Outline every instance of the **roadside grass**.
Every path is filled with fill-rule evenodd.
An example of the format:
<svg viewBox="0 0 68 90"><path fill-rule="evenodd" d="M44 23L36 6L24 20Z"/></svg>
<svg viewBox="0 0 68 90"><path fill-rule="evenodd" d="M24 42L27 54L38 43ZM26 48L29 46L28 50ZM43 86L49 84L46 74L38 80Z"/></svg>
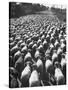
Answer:
<svg viewBox="0 0 68 90"><path fill-rule="evenodd" d="M56 15L61 22L66 22L66 10L64 8L63 10L59 9L54 9L56 10L52 10L53 14Z"/></svg>

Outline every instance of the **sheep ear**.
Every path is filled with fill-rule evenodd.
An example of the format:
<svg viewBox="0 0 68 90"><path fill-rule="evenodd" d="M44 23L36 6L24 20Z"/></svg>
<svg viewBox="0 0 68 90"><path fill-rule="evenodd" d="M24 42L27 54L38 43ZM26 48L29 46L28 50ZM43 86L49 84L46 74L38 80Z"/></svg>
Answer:
<svg viewBox="0 0 68 90"><path fill-rule="evenodd" d="M28 63L24 63L24 68L27 64Z"/></svg>
<svg viewBox="0 0 68 90"><path fill-rule="evenodd" d="M56 65L54 63L54 68L56 68Z"/></svg>
<svg viewBox="0 0 68 90"><path fill-rule="evenodd" d="M37 66L35 62L32 66L32 69L35 69L33 68L37 69Z"/></svg>
<svg viewBox="0 0 68 90"><path fill-rule="evenodd" d="M27 62L25 62L24 65L25 66L29 63Z"/></svg>
<svg viewBox="0 0 68 90"><path fill-rule="evenodd" d="M26 64L32 65L32 62L29 61L25 63L24 66L28 65Z"/></svg>

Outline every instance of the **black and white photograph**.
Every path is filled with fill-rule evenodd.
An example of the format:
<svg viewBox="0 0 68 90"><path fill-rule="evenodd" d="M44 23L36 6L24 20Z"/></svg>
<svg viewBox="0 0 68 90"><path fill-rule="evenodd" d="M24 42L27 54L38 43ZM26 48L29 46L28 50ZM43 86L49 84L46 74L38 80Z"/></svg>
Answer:
<svg viewBox="0 0 68 90"><path fill-rule="evenodd" d="M9 88L14 88L39 87L53 86L66 85L67 83L67 74L66 70L67 65L66 60L66 28L67 24L66 21L67 21L66 17L67 9L65 5L59 4L46 4L46 2L44 3L37 3L19 2L9 2Z"/></svg>

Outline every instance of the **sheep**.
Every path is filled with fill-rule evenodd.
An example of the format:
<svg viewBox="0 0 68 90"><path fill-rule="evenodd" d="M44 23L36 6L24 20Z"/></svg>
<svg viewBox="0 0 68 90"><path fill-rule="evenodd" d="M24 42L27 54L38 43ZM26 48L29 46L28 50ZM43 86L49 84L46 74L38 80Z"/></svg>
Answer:
<svg viewBox="0 0 68 90"><path fill-rule="evenodd" d="M15 38L16 37L16 33L13 33L11 36Z"/></svg>
<svg viewBox="0 0 68 90"><path fill-rule="evenodd" d="M59 47L57 51L57 53L58 55L62 53L62 49Z"/></svg>
<svg viewBox="0 0 68 90"><path fill-rule="evenodd" d="M51 59L50 53L50 49L48 48L45 53L45 57L49 59Z"/></svg>
<svg viewBox="0 0 68 90"><path fill-rule="evenodd" d="M19 42L18 41L22 38L20 36L16 36L15 41Z"/></svg>
<svg viewBox="0 0 68 90"><path fill-rule="evenodd" d="M32 49L32 47L34 43L33 41L28 44L28 49Z"/></svg>
<svg viewBox="0 0 68 90"><path fill-rule="evenodd" d="M51 60L47 59L45 63L45 67L46 71L47 72L52 75L54 75L54 68Z"/></svg>
<svg viewBox="0 0 68 90"><path fill-rule="evenodd" d="M35 59L39 58L40 56L40 54L39 50L36 50L35 55L34 54Z"/></svg>
<svg viewBox="0 0 68 90"><path fill-rule="evenodd" d="M26 45L24 41L23 43L20 44L21 49L22 48Z"/></svg>
<svg viewBox="0 0 68 90"><path fill-rule="evenodd" d="M51 37L54 37L54 33L55 32L51 33Z"/></svg>
<svg viewBox="0 0 68 90"><path fill-rule="evenodd" d="M14 55L19 49L17 44L11 49L10 50L11 54Z"/></svg>
<svg viewBox="0 0 68 90"><path fill-rule="evenodd" d="M25 40L26 42L29 37L25 34L24 40Z"/></svg>
<svg viewBox="0 0 68 90"><path fill-rule="evenodd" d="M38 39L38 36L37 35L33 35L33 37L31 39L35 41L39 40Z"/></svg>
<svg viewBox="0 0 68 90"><path fill-rule="evenodd" d="M61 65L63 71L63 67L66 65L66 61L65 58L62 58L61 61Z"/></svg>
<svg viewBox="0 0 68 90"><path fill-rule="evenodd" d="M56 80L56 84L59 85L63 85L65 83L65 79L63 74L61 70L59 69L61 68L56 68L55 71L55 75L54 76Z"/></svg>
<svg viewBox="0 0 68 90"><path fill-rule="evenodd" d="M31 54L34 59L34 55L35 53L37 48L37 44L35 44L32 46L32 50Z"/></svg>
<svg viewBox="0 0 68 90"><path fill-rule="evenodd" d="M20 47L20 46L23 41L21 40L19 41L18 41L17 45L18 43L18 47Z"/></svg>
<svg viewBox="0 0 68 90"><path fill-rule="evenodd" d="M48 46L47 41L45 39L43 42L43 47L45 51L47 50Z"/></svg>
<svg viewBox="0 0 68 90"><path fill-rule="evenodd" d="M14 61L15 63L20 56L21 56L21 52L19 51L17 51L14 55Z"/></svg>
<svg viewBox="0 0 68 90"><path fill-rule="evenodd" d="M31 38L27 39L26 43L29 44L31 42Z"/></svg>
<svg viewBox="0 0 68 90"><path fill-rule="evenodd" d="M9 37L9 43L12 43L14 41L12 36L10 39Z"/></svg>
<svg viewBox="0 0 68 90"><path fill-rule="evenodd" d="M55 40L53 36L50 38L50 41L53 45L55 41Z"/></svg>
<svg viewBox="0 0 68 90"><path fill-rule="evenodd" d="M40 74L41 80L43 77L43 63L41 59L38 59L36 63L37 67L37 69Z"/></svg>
<svg viewBox="0 0 68 90"><path fill-rule="evenodd" d="M39 46L41 42L41 39L38 39L37 44L37 46Z"/></svg>
<svg viewBox="0 0 68 90"><path fill-rule="evenodd" d="M38 44L34 44L32 47L32 50L35 51L36 51L37 45Z"/></svg>
<svg viewBox="0 0 68 90"><path fill-rule="evenodd" d="M35 65L33 65L33 70L29 79L29 87L40 86L40 84L39 75L36 69L37 69L37 66Z"/></svg>
<svg viewBox="0 0 68 90"><path fill-rule="evenodd" d="M54 46L51 42L49 47L51 48L49 49L52 49L54 48Z"/></svg>
<svg viewBox="0 0 68 90"><path fill-rule="evenodd" d="M60 35L59 33L59 39L63 38L62 37L61 33Z"/></svg>
<svg viewBox="0 0 68 90"><path fill-rule="evenodd" d="M64 37L63 39L62 37L60 40L60 43L64 43L65 41Z"/></svg>
<svg viewBox="0 0 68 90"><path fill-rule="evenodd" d="M46 38L47 32L44 33L44 34Z"/></svg>
<svg viewBox="0 0 68 90"><path fill-rule="evenodd" d="M59 44L58 40L56 40L54 44L54 45L56 49L57 50L60 45Z"/></svg>
<svg viewBox="0 0 68 90"><path fill-rule="evenodd" d="M17 78L18 74L18 71L13 67L9 67L9 74L13 75L13 77Z"/></svg>
<svg viewBox="0 0 68 90"><path fill-rule="evenodd" d="M50 30L48 32L49 36L52 32L51 27Z"/></svg>
<svg viewBox="0 0 68 90"><path fill-rule="evenodd" d="M65 46L65 44L63 43L61 43L61 46L60 46L62 50Z"/></svg>
<svg viewBox="0 0 68 90"><path fill-rule="evenodd" d="M43 34L43 33L41 30L40 34L40 38Z"/></svg>
<svg viewBox="0 0 68 90"><path fill-rule="evenodd" d="M52 58L52 62L54 66L54 63L58 60L58 56L56 52L56 50L54 50L53 53Z"/></svg>
<svg viewBox="0 0 68 90"><path fill-rule="evenodd" d="M43 42L45 38L45 35L42 35L41 40Z"/></svg>
<svg viewBox="0 0 68 90"><path fill-rule="evenodd" d="M10 67L9 80L9 87L12 88L17 88L22 86L20 81L18 77L18 72L16 71L17 70L12 67Z"/></svg>
<svg viewBox="0 0 68 90"><path fill-rule="evenodd" d="M66 51L66 45L63 43L61 43L61 46L60 46L64 54Z"/></svg>
<svg viewBox="0 0 68 90"><path fill-rule="evenodd" d="M25 68L24 69L21 73L21 75L20 80L21 78L22 85L27 86L29 86L29 83L28 83L31 73L31 68L29 64L30 63L27 63Z"/></svg>
<svg viewBox="0 0 68 90"><path fill-rule="evenodd" d="M23 55L25 56L27 52L27 50L28 50L26 45L21 49L21 53L25 54Z"/></svg>
<svg viewBox="0 0 68 90"><path fill-rule="evenodd" d="M22 71L24 68L24 61L22 57L23 56L20 56L15 63L14 68L15 66L15 68L19 73L19 78Z"/></svg>
<svg viewBox="0 0 68 90"><path fill-rule="evenodd" d="M47 33L46 39L49 44L50 41L50 37Z"/></svg>
<svg viewBox="0 0 68 90"><path fill-rule="evenodd" d="M12 88L18 88L19 86L19 84L16 78L15 77L11 77L11 74L10 76L11 80L9 82L9 87Z"/></svg>
<svg viewBox="0 0 68 90"><path fill-rule="evenodd" d="M62 52L63 52L60 46L57 51L58 58L59 62L61 62Z"/></svg>
<svg viewBox="0 0 68 90"><path fill-rule="evenodd" d="M14 47L16 45L16 41L12 41L14 42L9 43L9 47L10 49Z"/></svg>
<svg viewBox="0 0 68 90"><path fill-rule="evenodd" d="M44 49L42 44L39 44L41 45L37 48L42 55L44 55Z"/></svg>
<svg viewBox="0 0 68 90"><path fill-rule="evenodd" d="M63 56L61 60L61 61L60 65L61 63L62 73L64 74L65 80L65 84L66 82L66 60L64 56Z"/></svg>
<svg viewBox="0 0 68 90"><path fill-rule="evenodd" d="M31 61L32 59L31 53L29 52L28 51L24 58L24 62Z"/></svg>

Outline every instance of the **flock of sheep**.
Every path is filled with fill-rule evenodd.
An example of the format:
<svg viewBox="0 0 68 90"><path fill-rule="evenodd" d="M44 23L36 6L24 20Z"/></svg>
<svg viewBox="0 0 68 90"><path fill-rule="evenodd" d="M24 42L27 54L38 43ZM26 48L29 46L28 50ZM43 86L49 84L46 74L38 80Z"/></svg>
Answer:
<svg viewBox="0 0 68 90"><path fill-rule="evenodd" d="M62 22L60 22L56 16L44 15L40 15L36 14L34 15L29 15L22 17L14 19L10 19L9 32L9 87L13 88L22 87L28 87L45 86L62 85L66 84L66 23Z"/></svg>

